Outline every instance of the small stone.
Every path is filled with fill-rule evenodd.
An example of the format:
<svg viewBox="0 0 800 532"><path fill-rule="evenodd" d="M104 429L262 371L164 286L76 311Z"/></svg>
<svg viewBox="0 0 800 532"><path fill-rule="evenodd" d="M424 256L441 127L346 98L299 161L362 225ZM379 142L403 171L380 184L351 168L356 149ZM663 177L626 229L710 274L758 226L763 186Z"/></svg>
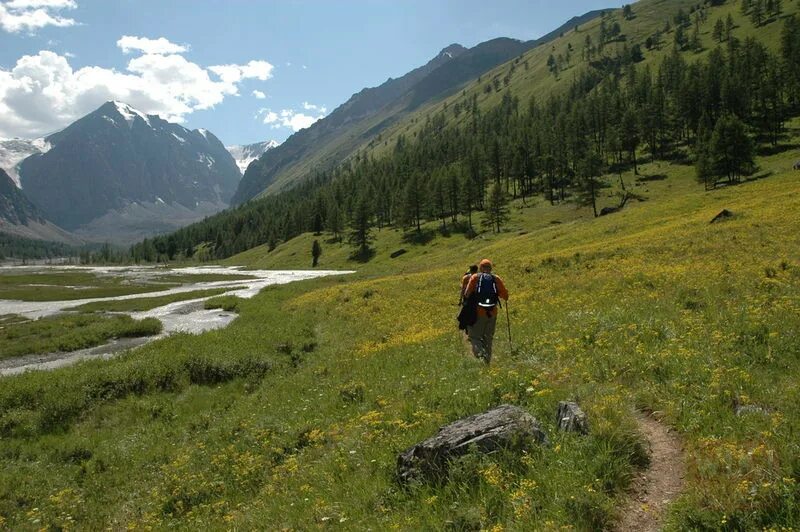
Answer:
<svg viewBox="0 0 800 532"><path fill-rule="evenodd" d="M755 414L766 414L768 413L766 409L762 407L755 405L738 405L735 410L736 416L740 417L744 415Z"/></svg>
<svg viewBox="0 0 800 532"><path fill-rule="evenodd" d="M556 420L559 430L567 432L577 432L581 434L588 434L589 430L588 420L586 415L578 405L574 402L560 401L558 407Z"/></svg>

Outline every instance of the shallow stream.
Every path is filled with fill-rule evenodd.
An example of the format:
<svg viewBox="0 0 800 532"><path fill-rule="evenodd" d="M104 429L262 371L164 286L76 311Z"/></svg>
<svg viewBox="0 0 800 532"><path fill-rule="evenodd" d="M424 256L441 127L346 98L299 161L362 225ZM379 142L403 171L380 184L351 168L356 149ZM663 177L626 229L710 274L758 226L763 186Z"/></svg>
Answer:
<svg viewBox="0 0 800 532"><path fill-rule="evenodd" d="M218 289L227 289L222 295L231 295L247 299L253 297L262 289L267 286L320 277L352 273L345 271L287 271L243 270L238 267L223 267L215 266L182 268L142 267L16 266L0 267L0 275L44 272L79 271L100 275L123 276L126 280L139 283L167 275L195 275L206 274L250 276L254 279L195 282L159 291L103 298L62 301L35 302L0 300L0 315L14 314L33 319L54 315L87 303L158 297L201 290ZM225 327L235 319L236 314L217 309L211 310L204 309L203 302L216 295L170 303L147 311L137 312L123 312L135 319L151 317L159 319L164 326L161 335L142 338L114 340L104 345L67 353L51 353L0 360L0 376L14 375L30 370L50 370L88 359L107 358L126 350L140 346L173 333L182 332L194 334Z"/></svg>

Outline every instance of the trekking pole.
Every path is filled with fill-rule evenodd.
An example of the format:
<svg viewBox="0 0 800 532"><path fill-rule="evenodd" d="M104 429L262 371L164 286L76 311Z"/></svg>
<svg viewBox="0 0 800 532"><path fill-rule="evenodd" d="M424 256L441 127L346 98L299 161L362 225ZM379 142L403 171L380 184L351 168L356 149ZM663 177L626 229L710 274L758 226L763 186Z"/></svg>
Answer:
<svg viewBox="0 0 800 532"><path fill-rule="evenodd" d="M510 350L513 354L513 346L511 332L510 319L509 315L508 300L506 300L505 308L507 317L507 328L509 340Z"/></svg>

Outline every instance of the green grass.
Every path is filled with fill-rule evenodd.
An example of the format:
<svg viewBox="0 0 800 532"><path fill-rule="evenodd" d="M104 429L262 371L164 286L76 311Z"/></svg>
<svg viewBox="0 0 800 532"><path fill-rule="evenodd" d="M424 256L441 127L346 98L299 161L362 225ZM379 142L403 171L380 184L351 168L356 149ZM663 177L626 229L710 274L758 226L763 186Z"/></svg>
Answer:
<svg viewBox="0 0 800 532"><path fill-rule="evenodd" d="M113 338L128 338L157 335L163 330L161 322L153 318L135 320L127 316L116 316L110 317L68 314L34 320L10 319L0 321L0 359L16 357L26 355L56 352L69 352L100 345Z"/></svg>
<svg viewBox="0 0 800 532"><path fill-rule="evenodd" d="M237 311L239 303L242 299L235 296L222 296L209 299L204 302L204 309L221 309L228 312Z"/></svg>
<svg viewBox="0 0 800 532"><path fill-rule="evenodd" d="M156 308L175 302L202 298L211 296L215 296L230 290L227 288L219 289L199 290L156 297L146 297L124 300L99 301L85 304L68 309L66 310L85 312L138 312L150 310Z"/></svg>
<svg viewBox="0 0 800 532"><path fill-rule="evenodd" d="M758 160L768 178L706 193L695 183L692 167L648 164L641 171L668 178L629 186L647 201L631 201L622 212L596 220L572 204L515 206L512 222L502 235L436 237L427 245L407 244L397 231L379 231L375 259L364 265L349 260L347 248L327 243L320 268L356 268L360 273L266 288L256 298L236 301L240 317L224 330L168 337L113 360L4 379L0 392L0 514L9 528L78 527L276 528L309 529L332 525L350 529L438 529L451 522L453 528L549 529L570 525L579 529L599 529L612 523L631 476L645 459L631 413L636 408L655 411L684 438L688 460L687 488L669 513L668 528L755 529L800 523L796 434L800 426L800 350L800 181L790 169L795 156L787 152ZM434 433L440 425L501 403L519 404L540 419L553 444L524 455L469 456L455 463L447 483L400 489L393 478L397 453ZM465 266L485 256L492 257L511 292L510 312L516 349L510 351L500 322L493 365L487 368L466 354L455 324L458 279ZM296 267L308 263L312 235L305 235L273 250L255 249L232 260L254 267ZM553 421L558 400L576 399L589 415L592 431L587 437L557 433ZM762 405L766 413L736 417L733 403ZM724 207L736 216L718 225L707 222ZM388 255L400 246L409 251L395 260Z"/></svg>
<svg viewBox="0 0 800 532"><path fill-rule="evenodd" d="M110 297L159 291L178 286L178 282L166 282L162 284L127 284L123 277L113 276L101 276L88 272L41 272L43 273L5 274L0 274L0 299L31 301L63 301L94 298Z"/></svg>

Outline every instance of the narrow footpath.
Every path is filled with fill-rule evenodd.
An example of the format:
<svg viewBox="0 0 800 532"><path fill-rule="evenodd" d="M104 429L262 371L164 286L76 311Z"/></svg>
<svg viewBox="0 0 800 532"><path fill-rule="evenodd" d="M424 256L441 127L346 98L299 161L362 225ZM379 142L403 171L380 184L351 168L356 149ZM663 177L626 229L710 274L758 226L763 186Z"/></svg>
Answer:
<svg viewBox="0 0 800 532"><path fill-rule="evenodd" d="M615 529L620 532L636 531L653 532L661 530L666 510L669 505L683 490L686 468L682 442L675 431L644 414L637 414L637 421L640 431L648 441L650 453L650 467L637 475L633 482L631 495L621 514L621 518Z"/></svg>

